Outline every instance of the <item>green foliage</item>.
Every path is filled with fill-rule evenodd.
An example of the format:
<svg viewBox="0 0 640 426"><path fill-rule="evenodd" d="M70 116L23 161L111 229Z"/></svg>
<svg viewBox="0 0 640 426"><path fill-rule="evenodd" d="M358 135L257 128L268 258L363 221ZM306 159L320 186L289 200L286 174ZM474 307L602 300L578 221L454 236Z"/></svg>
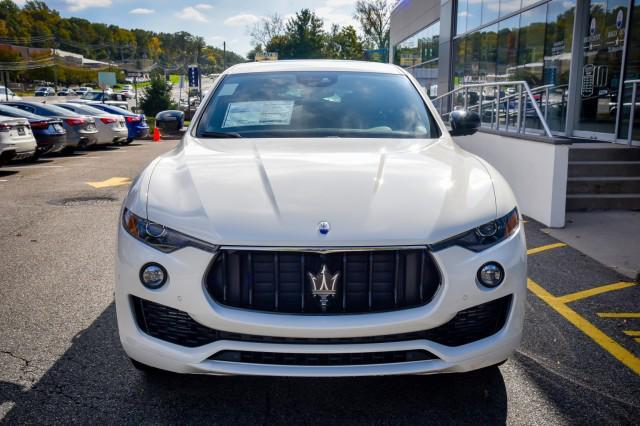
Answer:
<svg viewBox="0 0 640 426"><path fill-rule="evenodd" d="M354 27L352 26L346 26L341 29L336 25L334 25L331 30L330 34L327 35L327 39L324 51L324 57L334 59L357 60L362 60L364 49L362 41L360 40Z"/></svg>
<svg viewBox="0 0 640 426"><path fill-rule="evenodd" d="M33 47L56 48L81 54L87 58L108 62L112 61L131 62L142 59L149 59L168 66L177 65L185 65L192 62L196 56L204 73L221 72L223 50L205 44L204 39L183 31L174 34L153 32L139 29L129 30L117 26L91 22L80 18L62 18L58 11L51 9L46 2L29 0L21 9L11 0L0 0L0 37L6 40L14 40L13 44ZM226 65L230 66L245 60L233 52L226 52Z"/></svg>
<svg viewBox="0 0 640 426"><path fill-rule="evenodd" d="M353 60L363 60L365 47L370 47L371 43L365 44L366 40L362 39L352 25L341 27L333 25L330 31L326 32L323 28L324 24L322 19L309 9L303 9L298 12L283 25L278 15L264 18L256 24L250 34L254 43L254 47L247 55L248 60L254 60L256 54L264 49L269 52L278 52L278 59L310 59L319 58ZM380 4L387 5L385 0L363 2L369 12L374 13ZM387 29L383 30L388 44L388 24ZM363 21L356 16L359 23ZM384 14L388 12L380 11Z"/></svg>
<svg viewBox="0 0 640 426"><path fill-rule="evenodd" d="M173 107L170 94L171 88L163 78L154 78L146 89L146 90L141 100L141 107L145 114L149 116L154 116L159 112L169 109Z"/></svg>

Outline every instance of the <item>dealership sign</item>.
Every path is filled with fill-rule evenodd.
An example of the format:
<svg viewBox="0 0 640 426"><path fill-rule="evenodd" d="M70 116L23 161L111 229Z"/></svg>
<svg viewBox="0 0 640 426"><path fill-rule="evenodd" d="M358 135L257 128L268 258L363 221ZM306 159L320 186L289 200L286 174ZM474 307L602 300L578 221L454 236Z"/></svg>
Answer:
<svg viewBox="0 0 640 426"><path fill-rule="evenodd" d="M278 59L278 53L276 52L260 52L255 54L255 61L277 61Z"/></svg>

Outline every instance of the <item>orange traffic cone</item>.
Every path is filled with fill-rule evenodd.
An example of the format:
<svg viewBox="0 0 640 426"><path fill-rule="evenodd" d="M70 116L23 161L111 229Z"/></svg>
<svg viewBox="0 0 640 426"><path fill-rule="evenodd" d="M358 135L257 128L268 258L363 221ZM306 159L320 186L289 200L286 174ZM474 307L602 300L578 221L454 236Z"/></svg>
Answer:
<svg viewBox="0 0 640 426"><path fill-rule="evenodd" d="M153 142L157 142L160 141L160 135L159 131L157 127L154 127L153 139L152 140Z"/></svg>

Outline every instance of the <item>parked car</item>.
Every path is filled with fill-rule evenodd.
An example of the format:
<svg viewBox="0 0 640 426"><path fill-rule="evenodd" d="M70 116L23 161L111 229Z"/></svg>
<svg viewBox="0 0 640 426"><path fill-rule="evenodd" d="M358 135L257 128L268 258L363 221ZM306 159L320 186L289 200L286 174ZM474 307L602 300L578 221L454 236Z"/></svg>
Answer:
<svg viewBox="0 0 640 426"><path fill-rule="evenodd" d="M260 63L239 64L227 70L195 116L179 147L154 160L131 186L118 222L115 301L120 342L135 366L145 371L165 370L195 374L241 374L275 376L364 376L463 372L499 365L513 353L521 341L527 294L525 235L513 193L504 178L487 162L461 149L450 136L472 135L480 125L479 115L469 111L453 111L451 133L446 129L426 93L407 70L388 64L345 61L279 61L266 68Z"/></svg>
<svg viewBox="0 0 640 426"><path fill-rule="evenodd" d="M92 146L98 141L98 132L96 128L94 119L82 116L55 105L35 102L20 101L22 102L10 102L4 104L11 106L39 115L51 118L56 118L62 120L63 126L67 133L67 145L64 151L73 151L75 148Z"/></svg>
<svg viewBox="0 0 640 426"><path fill-rule="evenodd" d="M127 110L122 109L116 106L100 103L95 103L90 105L95 108L100 109L109 113L124 116L128 130L128 137L125 143L130 143L135 139L139 139L147 137L149 134L149 127L146 122L146 118L144 114L137 114Z"/></svg>
<svg viewBox="0 0 640 426"><path fill-rule="evenodd" d="M77 95L75 91L69 88L62 88L62 89L58 91L57 95L60 96L75 96Z"/></svg>
<svg viewBox="0 0 640 426"><path fill-rule="evenodd" d="M92 91L93 89L90 87L83 86L75 89L74 90L78 96L82 96L88 92Z"/></svg>
<svg viewBox="0 0 640 426"><path fill-rule="evenodd" d="M119 93L127 99L131 99L135 97L135 91L131 88L123 88Z"/></svg>
<svg viewBox="0 0 640 426"><path fill-rule="evenodd" d="M55 96L56 94L55 90L53 88L49 87L40 87L35 90L34 95L37 96Z"/></svg>
<svg viewBox="0 0 640 426"><path fill-rule="evenodd" d="M51 118L37 115L30 112L13 107L0 103L0 115L10 117L17 117L26 118L29 122L33 134L38 145L36 155L37 156L47 153L53 153L62 151L66 146L66 131L63 126L62 120L55 118Z"/></svg>
<svg viewBox="0 0 640 426"><path fill-rule="evenodd" d="M128 135L128 130L123 116L109 113L86 104L69 103L57 103L56 105L81 115L92 117L95 119L96 126L98 130L98 140L97 145L107 145L113 143L117 143L126 142Z"/></svg>
<svg viewBox="0 0 640 426"><path fill-rule="evenodd" d="M128 109L128 103L126 99L123 95L119 94L109 94L101 92L93 91L84 94L80 99L75 99L71 102L78 103L85 103L89 104L98 103L103 103L111 105L117 106L124 109Z"/></svg>
<svg viewBox="0 0 640 426"><path fill-rule="evenodd" d="M14 154L11 159L16 160L23 160L28 159L34 161L37 159L36 151L37 149L37 143L31 131L28 120L24 118L8 117L0 115L0 145L2 153L13 150Z"/></svg>
<svg viewBox="0 0 640 426"><path fill-rule="evenodd" d="M21 97L16 95L11 89L8 89L4 86L0 86L0 102L7 101L14 101L22 100L22 98Z"/></svg>

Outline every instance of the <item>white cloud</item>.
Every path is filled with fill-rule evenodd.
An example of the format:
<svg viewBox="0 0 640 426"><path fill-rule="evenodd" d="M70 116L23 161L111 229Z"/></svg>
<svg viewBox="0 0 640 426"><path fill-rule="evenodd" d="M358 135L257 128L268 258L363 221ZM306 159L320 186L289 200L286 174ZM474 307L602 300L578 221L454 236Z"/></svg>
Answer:
<svg viewBox="0 0 640 426"><path fill-rule="evenodd" d="M80 11L88 8L99 7L108 7L112 5L112 0L64 0L64 2L67 6L67 9L72 12Z"/></svg>
<svg viewBox="0 0 640 426"><path fill-rule="evenodd" d="M324 20L327 27L331 26L331 24L336 24L342 26L350 25L354 25L355 23L353 20L352 16L339 12L332 8L328 7L320 7L315 10L316 14Z"/></svg>
<svg viewBox="0 0 640 426"><path fill-rule="evenodd" d="M179 12L174 15L180 19L199 22L208 22L208 19L199 11L193 7L190 6L183 9Z"/></svg>
<svg viewBox="0 0 640 426"><path fill-rule="evenodd" d="M240 14L228 18L224 21L224 25L234 27L244 27L253 24L257 22L261 19L260 17L252 14Z"/></svg>
<svg viewBox="0 0 640 426"><path fill-rule="evenodd" d="M156 13L154 9L142 8L136 8L129 11L130 14L135 14L144 15Z"/></svg>
<svg viewBox="0 0 640 426"><path fill-rule="evenodd" d="M204 3L200 3L193 6L197 9L202 10L209 10L213 9L213 6L209 4Z"/></svg>
<svg viewBox="0 0 640 426"><path fill-rule="evenodd" d="M14 3L18 6L23 6L25 5L27 0L13 0Z"/></svg>

